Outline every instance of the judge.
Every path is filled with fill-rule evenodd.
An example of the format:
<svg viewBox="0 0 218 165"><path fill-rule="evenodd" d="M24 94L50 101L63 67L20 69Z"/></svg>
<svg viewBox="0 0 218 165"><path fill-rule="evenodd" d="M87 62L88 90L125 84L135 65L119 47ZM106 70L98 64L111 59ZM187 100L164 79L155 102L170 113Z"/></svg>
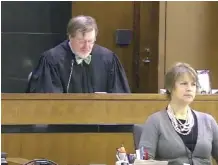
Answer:
<svg viewBox="0 0 218 165"><path fill-rule="evenodd" d="M27 92L32 93L93 93L97 92L118 93L130 93L130 90L125 72L117 56L111 51L99 45L95 44L96 38L98 31L97 25L95 19L89 16L78 16L71 19L68 24L67 31L69 39L61 43L55 47L43 53L41 57L37 67L33 71L28 83Z"/></svg>

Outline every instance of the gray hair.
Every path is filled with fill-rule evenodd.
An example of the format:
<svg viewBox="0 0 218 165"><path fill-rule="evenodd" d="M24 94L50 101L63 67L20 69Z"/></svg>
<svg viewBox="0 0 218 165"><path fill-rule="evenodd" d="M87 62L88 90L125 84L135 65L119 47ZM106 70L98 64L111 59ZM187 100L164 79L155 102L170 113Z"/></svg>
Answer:
<svg viewBox="0 0 218 165"><path fill-rule="evenodd" d="M97 37L98 29L96 21L93 17L89 16L80 15L72 18L71 18L67 26L67 35L73 37L75 37L77 31L78 32L82 32L83 35L85 35L85 33L90 32L94 30L95 30L95 32Z"/></svg>

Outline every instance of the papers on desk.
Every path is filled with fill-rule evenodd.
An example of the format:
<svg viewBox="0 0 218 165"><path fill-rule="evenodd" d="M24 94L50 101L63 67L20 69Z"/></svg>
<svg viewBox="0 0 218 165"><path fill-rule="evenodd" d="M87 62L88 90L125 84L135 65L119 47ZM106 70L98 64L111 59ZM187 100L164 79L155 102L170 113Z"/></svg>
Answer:
<svg viewBox="0 0 218 165"><path fill-rule="evenodd" d="M23 165L24 164L28 163L30 160L22 158L6 158L6 161L14 163Z"/></svg>
<svg viewBox="0 0 218 165"><path fill-rule="evenodd" d="M107 92L95 92L93 93L100 94L107 94Z"/></svg>
<svg viewBox="0 0 218 165"><path fill-rule="evenodd" d="M168 165L168 161L164 161L150 160L139 160L137 159L135 160L133 165Z"/></svg>

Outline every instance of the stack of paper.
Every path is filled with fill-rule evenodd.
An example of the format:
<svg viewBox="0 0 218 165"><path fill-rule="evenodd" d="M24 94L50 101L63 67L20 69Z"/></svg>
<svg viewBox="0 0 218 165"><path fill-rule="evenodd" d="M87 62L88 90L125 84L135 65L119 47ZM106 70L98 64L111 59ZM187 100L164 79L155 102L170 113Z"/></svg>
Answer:
<svg viewBox="0 0 218 165"><path fill-rule="evenodd" d="M140 160L136 159L134 162L134 165L168 165L168 161L164 161L150 160Z"/></svg>

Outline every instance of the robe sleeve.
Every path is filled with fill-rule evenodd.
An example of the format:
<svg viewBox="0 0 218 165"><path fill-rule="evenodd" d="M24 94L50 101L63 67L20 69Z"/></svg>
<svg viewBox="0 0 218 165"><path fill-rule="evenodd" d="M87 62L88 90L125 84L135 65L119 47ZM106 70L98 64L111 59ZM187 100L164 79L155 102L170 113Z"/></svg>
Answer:
<svg viewBox="0 0 218 165"><path fill-rule="evenodd" d="M127 79L125 71L117 56L114 53L113 58L112 65L110 70L109 83L109 93L130 93L130 88L128 83L128 79Z"/></svg>
<svg viewBox="0 0 218 165"><path fill-rule="evenodd" d="M29 93L63 93L63 88L58 71L57 67L54 64L53 59L45 54L43 54L40 59L37 67L33 70L30 80L29 79L28 86L26 92Z"/></svg>

